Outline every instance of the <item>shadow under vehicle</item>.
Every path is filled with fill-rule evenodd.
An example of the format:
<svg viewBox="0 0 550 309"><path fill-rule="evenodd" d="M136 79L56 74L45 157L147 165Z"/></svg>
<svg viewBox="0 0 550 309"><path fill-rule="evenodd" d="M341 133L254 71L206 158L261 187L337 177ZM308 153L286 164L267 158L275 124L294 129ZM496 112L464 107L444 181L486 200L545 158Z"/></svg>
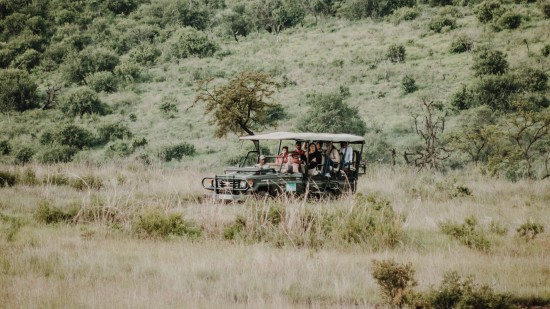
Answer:
<svg viewBox="0 0 550 309"><path fill-rule="evenodd" d="M309 133L275 132L272 133L241 137L240 140L251 140L254 144L254 150L250 151L240 161L238 167L227 167L222 174L203 178L202 185L207 191L206 195L218 200L242 200L250 196L277 196L281 194L291 194L338 195L344 192L355 192L361 168L364 169L361 159L365 141L363 137L347 134ZM326 143L331 142L335 148L337 143L346 143L352 147L345 148L341 155L341 162L332 164L323 156L322 162L314 169L308 169L309 158L305 156L305 160L298 164L285 163L282 157L277 155L265 155L261 153L260 142L264 143L268 141L278 142L277 154L281 154L283 143L287 142L291 146L300 143L306 151L310 144L320 142ZM352 151L351 160L342 162L348 151ZM260 158L265 159L265 165L259 166ZM293 160L289 156L288 161Z"/></svg>

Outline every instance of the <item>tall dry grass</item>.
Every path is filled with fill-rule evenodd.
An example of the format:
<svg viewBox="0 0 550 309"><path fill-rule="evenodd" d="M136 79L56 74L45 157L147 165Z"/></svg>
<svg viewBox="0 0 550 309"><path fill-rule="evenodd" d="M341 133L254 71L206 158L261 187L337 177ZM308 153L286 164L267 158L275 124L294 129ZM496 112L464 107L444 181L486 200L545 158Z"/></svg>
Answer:
<svg viewBox="0 0 550 309"><path fill-rule="evenodd" d="M183 168L152 168L129 165L80 166L76 165L3 167L18 176L20 182L13 187L0 188L0 298L4 307L206 307L233 306L237 307L348 306L371 307L382 302L378 288L371 276L371 261L391 258L401 263L412 263L421 291L440 284L444 273L455 270L463 276L474 275L476 281L493 287L495 291L525 298L550 299L549 237L546 231L530 242L517 236L516 228L530 219L540 223L549 231L549 181L521 181L517 183L486 177L475 171L463 173L416 173L404 168L372 167L360 180L358 191L363 196L373 195L387 201L399 218L402 234L394 246L373 247L362 242L348 243L334 236L326 236L324 246L303 245L295 241L304 234L300 220L308 217L308 210L329 215L357 207L357 196L346 196L338 200L295 200L255 201L239 204L213 203L203 199L199 182L202 175ZM152 211L167 215L176 214L200 227L203 233L197 239L173 235L166 238L149 238L134 234L132 227L137 216ZM486 253L466 247L440 230L440 222L461 222L473 215L492 245ZM72 222L47 224L36 219L36 212L43 201L63 212L76 206L84 210L97 209ZM250 227L265 227L266 237L225 239L224 230L240 216L250 221ZM282 225L263 220L272 207L283 207ZM98 188L76 185L72 181L95 178L101 182ZM36 181L23 181L29 167L34 172ZM490 230L495 221L506 232L498 234ZM53 175L66 175L68 182L55 183ZM121 216L111 217L106 209Z"/></svg>

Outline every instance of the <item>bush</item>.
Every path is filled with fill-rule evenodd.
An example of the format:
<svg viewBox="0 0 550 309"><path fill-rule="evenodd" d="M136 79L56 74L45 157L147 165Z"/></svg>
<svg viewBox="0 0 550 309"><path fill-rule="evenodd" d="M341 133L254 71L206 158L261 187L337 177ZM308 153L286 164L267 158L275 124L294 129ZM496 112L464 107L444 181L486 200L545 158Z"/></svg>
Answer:
<svg viewBox="0 0 550 309"><path fill-rule="evenodd" d="M402 83L401 83L403 91L405 94L409 94L415 92L418 88L415 81L411 76L407 75L402 79Z"/></svg>
<svg viewBox="0 0 550 309"><path fill-rule="evenodd" d="M11 147L8 141L4 140L0 140L0 155L9 155L11 152Z"/></svg>
<svg viewBox="0 0 550 309"><path fill-rule="evenodd" d="M49 147L38 153L37 158L40 163L48 164L66 162L70 162L78 151L78 149L74 147L65 145L54 145Z"/></svg>
<svg viewBox="0 0 550 309"><path fill-rule="evenodd" d="M63 125L56 129L53 135L53 139L57 144L65 146L72 147L76 149L82 149L86 147L93 147L96 143L96 139L92 132L91 132L86 129L74 124L66 124L68 125Z"/></svg>
<svg viewBox="0 0 550 309"><path fill-rule="evenodd" d="M396 22L405 21L410 21L415 19L419 16L419 12L417 8L413 7L404 7L397 10L393 13L395 17L394 17Z"/></svg>
<svg viewBox="0 0 550 309"><path fill-rule="evenodd" d="M83 82L88 75L98 72L105 71L112 72L119 63L119 57L112 51L102 47L97 47L89 47L83 50L77 55L71 55L64 62L64 70L67 76L67 79L72 82L79 83Z"/></svg>
<svg viewBox="0 0 550 309"><path fill-rule="evenodd" d="M503 14L504 10L501 6L500 2L497 0L486 0L481 3L475 7L474 12L481 23L488 23L494 20L496 20Z"/></svg>
<svg viewBox="0 0 550 309"><path fill-rule="evenodd" d="M247 219L241 216L238 216L233 222L225 226L223 231L223 235L224 239L229 240L235 240L245 238L246 220Z"/></svg>
<svg viewBox="0 0 550 309"><path fill-rule="evenodd" d="M0 69L0 112L17 111L23 111L37 107L37 85L31 78L28 72L16 69Z"/></svg>
<svg viewBox="0 0 550 309"><path fill-rule="evenodd" d="M386 53L386 57L392 62L397 63L404 62L405 60L406 52L405 47L401 44L391 44Z"/></svg>
<svg viewBox="0 0 550 309"><path fill-rule="evenodd" d="M457 53L470 52L473 48L474 41L467 35L465 34L461 34L452 41L450 48L450 52L453 53Z"/></svg>
<svg viewBox="0 0 550 309"><path fill-rule="evenodd" d="M17 68L21 68L27 70L27 71L33 68L38 65L40 61L41 53L31 48L30 49L26 49L23 53L15 57L15 58L12 63L12 66Z"/></svg>
<svg viewBox="0 0 550 309"><path fill-rule="evenodd" d="M406 302L408 297L410 297L412 293L412 289L416 284L414 277L415 272L411 264L400 265L392 260L378 261L373 259L373 268L372 275L380 286L383 297L390 306L401 308Z"/></svg>
<svg viewBox="0 0 550 309"><path fill-rule="evenodd" d="M182 143L175 145L167 146L162 149L159 156L163 161L168 162L174 159L180 161L183 156L193 156L196 151L194 145L186 143Z"/></svg>
<svg viewBox="0 0 550 309"><path fill-rule="evenodd" d="M543 70L526 66L523 66L514 74L518 85L523 91L542 92L548 90L548 75Z"/></svg>
<svg viewBox="0 0 550 309"><path fill-rule="evenodd" d="M489 251L490 247L490 241L486 237L484 233L478 226L477 219L473 216L465 219L464 224L457 224L449 222L439 224L442 232L456 239L462 243L470 248L479 250L485 252Z"/></svg>
<svg viewBox="0 0 550 309"><path fill-rule="evenodd" d="M520 14L509 11L505 13L497 20L496 25L502 29L516 29L520 26L522 21L522 17Z"/></svg>
<svg viewBox="0 0 550 309"><path fill-rule="evenodd" d="M83 191L86 190L100 190L103 186L103 182L101 178L97 176L92 174L88 174L69 181L69 186L73 187L75 189Z"/></svg>
<svg viewBox="0 0 550 309"><path fill-rule="evenodd" d="M181 215L172 214L170 215L161 214L160 212L156 211L139 215L137 219L134 221L133 228L134 233L141 237L158 238L166 239L170 236L186 236L192 238L200 237L202 231L197 227L195 227L193 223L187 222L183 219Z"/></svg>
<svg viewBox="0 0 550 309"><path fill-rule="evenodd" d="M543 46L543 48L541 48L541 55L545 57L546 57L550 56L550 44Z"/></svg>
<svg viewBox="0 0 550 309"><path fill-rule="evenodd" d="M433 289L427 293L426 298L430 308L442 309L451 308L486 308L501 309L514 308L509 296L496 293L488 286L475 284L471 277L463 279L455 272L450 272L445 274L441 285Z"/></svg>
<svg viewBox="0 0 550 309"><path fill-rule="evenodd" d="M48 224L61 223L69 223L73 221L78 212L78 208L72 208L66 211L64 211L56 207L52 206L47 202L43 200L38 207L35 213L35 217L37 221Z"/></svg>
<svg viewBox="0 0 550 309"><path fill-rule="evenodd" d="M115 76L121 80L125 82L130 83L136 80L140 77L142 71L142 67L138 64L132 61L123 61L117 66L116 66L114 70Z"/></svg>
<svg viewBox="0 0 550 309"><path fill-rule="evenodd" d="M117 80L113 73L108 71L102 71L98 72L92 73L86 76L85 81L88 86L92 89L97 92L105 91L106 92L115 92L117 89Z"/></svg>
<svg viewBox="0 0 550 309"><path fill-rule="evenodd" d="M86 86L81 86L79 87L70 89L66 93L61 96L60 101L60 107L61 111L71 116L82 116L85 114L92 114L96 113L101 115L106 113L106 111L96 92Z"/></svg>
<svg viewBox="0 0 550 309"><path fill-rule="evenodd" d="M29 147L25 146L23 146L15 151L14 156L14 160L16 164L25 164L30 162L35 153L35 150Z"/></svg>
<svg viewBox="0 0 550 309"><path fill-rule="evenodd" d="M132 49L129 53L130 58L134 60L137 63L143 65L150 65L154 64L157 59L161 55L161 51L153 44L142 44Z"/></svg>
<svg viewBox="0 0 550 309"><path fill-rule="evenodd" d="M548 1L541 1L540 3L540 7L541 11L546 18L550 18L550 2Z"/></svg>
<svg viewBox="0 0 550 309"><path fill-rule="evenodd" d="M335 92L326 94L309 94L306 104L310 106L310 110L299 120L296 128L298 131L309 132L344 133L354 134L362 136L367 132L365 121L360 116L357 108L348 106L345 102L341 92Z"/></svg>
<svg viewBox="0 0 550 309"><path fill-rule="evenodd" d="M506 59L506 55L502 52L497 50L491 50L486 48L482 48L475 53L474 59L473 70L475 71L475 75L478 76L491 74L496 75L501 75L507 72L508 68L508 63Z"/></svg>
<svg viewBox="0 0 550 309"><path fill-rule="evenodd" d="M116 141L109 144L108 144L106 152L108 156L113 157L115 156L120 157L126 157L133 153L135 149L134 149L133 145L128 142L124 141Z"/></svg>
<svg viewBox="0 0 550 309"><path fill-rule="evenodd" d="M129 139L133 136L133 134L128 126L120 122L103 125L98 128L99 141L103 143L107 143L110 141Z"/></svg>
<svg viewBox="0 0 550 309"><path fill-rule="evenodd" d="M542 224L529 221L526 222L519 227L516 230L518 237L525 239L525 241L529 241L534 240L537 235L543 233L544 231L544 227Z"/></svg>
<svg viewBox="0 0 550 309"><path fill-rule="evenodd" d="M4 171L0 171L0 188L3 187L10 187L15 185L16 183L17 178L16 175L10 172Z"/></svg>
<svg viewBox="0 0 550 309"><path fill-rule="evenodd" d="M171 37L166 43L166 54L165 58L168 60L174 60L188 58L192 56L205 57L211 56L219 49L218 45L210 40L207 35L195 29L188 27L179 29L174 32Z"/></svg>
<svg viewBox="0 0 550 309"><path fill-rule="evenodd" d="M513 76L508 74L503 75L488 75L481 78L474 86L473 92L474 94L474 100L473 105L486 105L495 110L508 111L512 109L512 103L517 93L521 90L521 86L518 84L518 80Z"/></svg>
<svg viewBox="0 0 550 309"><path fill-rule="evenodd" d="M428 29L437 33L440 33L445 29L451 30L456 28L456 20L452 18L445 16L437 16L433 18L432 18L428 24Z"/></svg>

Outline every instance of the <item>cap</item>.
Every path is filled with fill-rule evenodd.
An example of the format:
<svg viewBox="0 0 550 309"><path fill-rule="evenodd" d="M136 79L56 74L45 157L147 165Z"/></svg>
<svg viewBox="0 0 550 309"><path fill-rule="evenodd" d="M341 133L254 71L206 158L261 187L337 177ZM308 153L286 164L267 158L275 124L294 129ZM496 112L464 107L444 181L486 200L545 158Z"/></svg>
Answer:
<svg viewBox="0 0 550 309"><path fill-rule="evenodd" d="M262 155L258 158L261 160L265 160L267 158L263 155Z"/></svg>

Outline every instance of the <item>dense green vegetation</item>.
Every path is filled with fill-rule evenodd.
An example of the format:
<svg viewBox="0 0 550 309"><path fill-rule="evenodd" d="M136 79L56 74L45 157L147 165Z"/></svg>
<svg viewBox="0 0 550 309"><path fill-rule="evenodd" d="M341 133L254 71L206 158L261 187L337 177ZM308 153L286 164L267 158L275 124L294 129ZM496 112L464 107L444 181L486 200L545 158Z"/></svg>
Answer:
<svg viewBox="0 0 550 309"><path fill-rule="evenodd" d="M288 1L190 0L22 1L1 0L0 8L0 161L7 163L125 160L168 161L166 150L174 144L188 143L194 151L180 151L174 158L198 154L218 162L237 147L232 140L203 142L233 132L240 134L279 127L286 130L343 131L367 136L370 145L366 160L442 169L459 168L472 164L491 174L516 179L524 177L543 178L550 176L550 112L549 63L549 1L409 1L316 0ZM268 109L262 109L242 127L239 114L224 123L226 104L238 101L243 92L231 91L243 76L260 76L270 83ZM204 100L209 90L224 91L227 96L216 104ZM421 119L440 119L445 125L428 130L432 124ZM426 141L434 144L434 149L422 148ZM432 110L427 110L422 106L433 101Z"/></svg>

